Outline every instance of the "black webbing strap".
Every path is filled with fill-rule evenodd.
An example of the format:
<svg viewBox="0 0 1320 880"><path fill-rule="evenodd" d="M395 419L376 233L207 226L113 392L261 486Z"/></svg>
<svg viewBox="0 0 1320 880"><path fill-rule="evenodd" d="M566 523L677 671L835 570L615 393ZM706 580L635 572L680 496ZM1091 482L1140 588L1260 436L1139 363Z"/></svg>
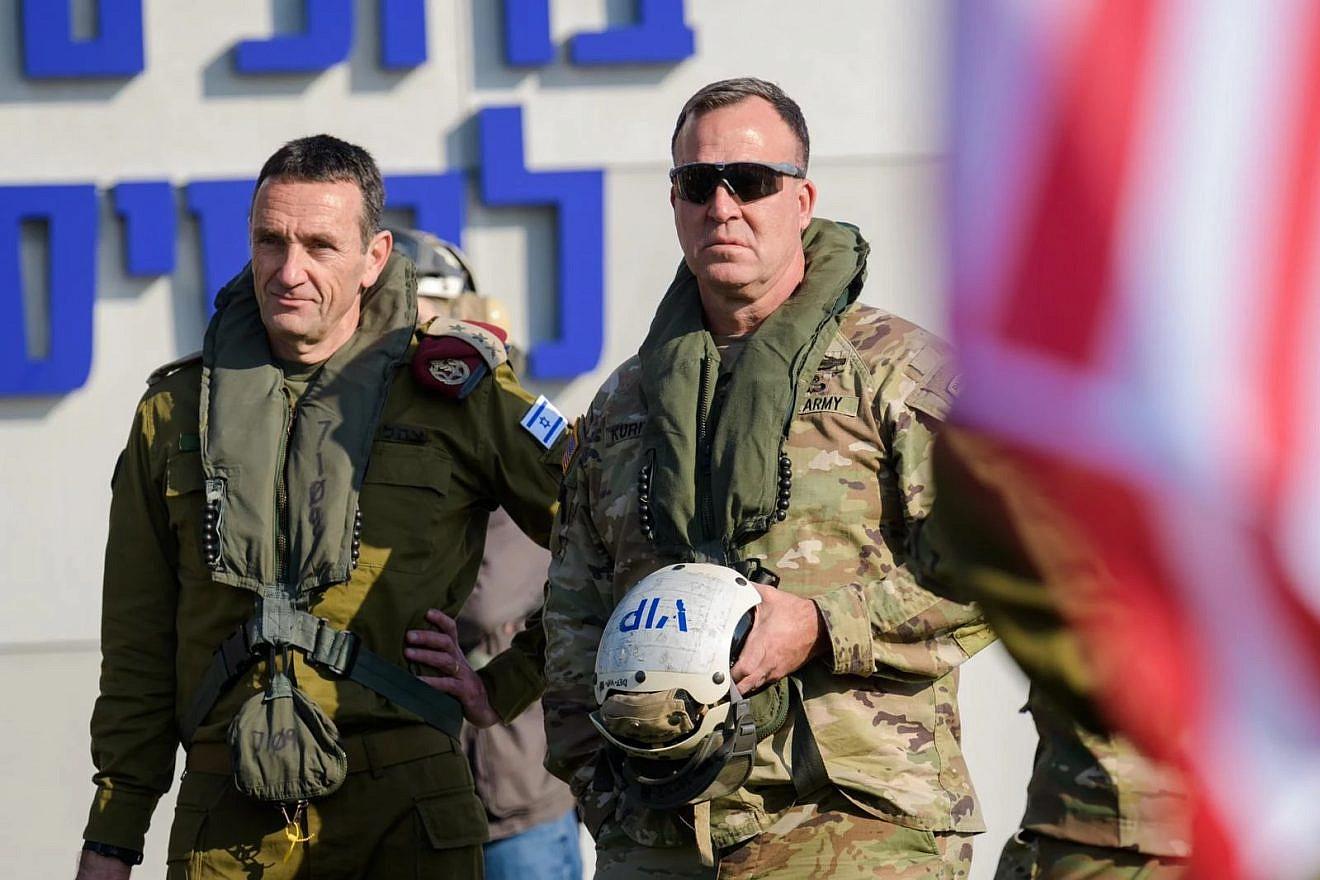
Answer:
<svg viewBox="0 0 1320 880"><path fill-rule="evenodd" d="M255 641L256 622L255 618L242 625L218 646L207 669L197 687L191 705L180 721L179 729L181 741L187 744L191 743L197 729L225 690L259 658Z"/></svg>
<svg viewBox="0 0 1320 880"><path fill-rule="evenodd" d="M346 676L351 680L370 689L396 705L418 716L428 725L457 739L460 733L463 720L462 705L454 698L435 690L410 673L369 650L358 646L356 660Z"/></svg>
<svg viewBox="0 0 1320 880"><path fill-rule="evenodd" d="M790 677L790 696L794 718L791 747L791 776L798 802L800 802L826 785L829 781L828 773L806 714L801 682L796 677Z"/></svg>
<svg viewBox="0 0 1320 880"><path fill-rule="evenodd" d="M263 616L260 612L241 626L218 647L197 689L191 706L180 722L180 732L183 742L190 743L197 729L225 690L272 646L287 645L301 651L311 665L370 689L392 703L416 715L430 726L457 739L463 720L461 705L452 697L434 690L409 672L366 648L355 634L332 627L324 620L302 611L285 612L282 637L268 637L262 633Z"/></svg>

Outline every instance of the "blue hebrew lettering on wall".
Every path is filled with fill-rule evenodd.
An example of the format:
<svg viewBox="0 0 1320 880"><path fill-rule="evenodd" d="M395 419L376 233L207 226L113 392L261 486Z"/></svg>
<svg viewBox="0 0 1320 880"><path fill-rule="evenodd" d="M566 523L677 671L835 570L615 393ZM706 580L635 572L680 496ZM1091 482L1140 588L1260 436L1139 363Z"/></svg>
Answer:
<svg viewBox="0 0 1320 880"><path fill-rule="evenodd" d="M418 175L388 175L384 178L387 209L411 211L413 216L411 226L431 233L460 246L465 220L466 199L463 173L456 171L440 174Z"/></svg>
<svg viewBox="0 0 1320 880"><path fill-rule="evenodd" d="M24 70L29 78L131 77L144 70L142 0L97 0L96 11L98 34L93 40L75 40L73 36L72 0L21 0Z"/></svg>
<svg viewBox="0 0 1320 880"><path fill-rule="evenodd" d="M135 276L152 276L172 273L175 265L176 211L173 188L168 181L123 182L114 187L114 202L116 211L122 219L125 245L125 266L128 274Z"/></svg>
<svg viewBox="0 0 1320 880"><path fill-rule="evenodd" d="M383 68L393 70L412 68L425 63L427 57L425 0L379 0L380 49L380 63Z"/></svg>
<svg viewBox="0 0 1320 880"><path fill-rule="evenodd" d="M680 61L693 55L695 51L694 33L684 22L684 0L637 0L637 24L596 33L579 34L573 37L570 44L570 57L575 65L611 65L668 63Z"/></svg>
<svg viewBox="0 0 1320 880"><path fill-rule="evenodd" d="M684 0L636 0L636 24L595 33L578 34L571 39L570 58L574 64L589 66L673 63L695 54L695 34L684 22ZM551 37L550 0L504 0L506 64L517 67L546 65L554 61L555 49Z"/></svg>
<svg viewBox="0 0 1320 880"><path fill-rule="evenodd" d="M555 48L551 39L549 0L504 0L505 61L509 66L518 67L538 66L548 64L554 60Z"/></svg>
<svg viewBox="0 0 1320 880"><path fill-rule="evenodd" d="M347 60L351 50L354 31L354 0L304 0L304 28L301 33L278 35L266 39L241 41L234 49L234 64L237 71L243 74L287 73L312 73L322 71Z"/></svg>
<svg viewBox="0 0 1320 880"><path fill-rule="evenodd" d="M0 396L61 394L83 386L91 369L98 232L98 207L95 187L89 185L0 186ZM48 230L48 284L47 322L48 345L38 345L28 338L21 253L21 225L27 221L45 222ZM33 357L32 350L46 348L45 357Z"/></svg>
<svg viewBox="0 0 1320 880"><path fill-rule="evenodd" d="M490 205L518 206L549 205L558 208L557 289L557 340L533 343L529 355L529 374L538 378L569 378L596 368L603 350L603 279L604 275L603 174L598 170L528 172L524 162L521 107L497 107L480 110L479 127L482 160L481 183L483 201Z"/></svg>
<svg viewBox="0 0 1320 880"><path fill-rule="evenodd" d="M208 316L214 313L214 299L219 290L245 266L249 259L248 216L255 180L220 180L189 183L185 188L188 210L197 217L201 243L204 299Z"/></svg>

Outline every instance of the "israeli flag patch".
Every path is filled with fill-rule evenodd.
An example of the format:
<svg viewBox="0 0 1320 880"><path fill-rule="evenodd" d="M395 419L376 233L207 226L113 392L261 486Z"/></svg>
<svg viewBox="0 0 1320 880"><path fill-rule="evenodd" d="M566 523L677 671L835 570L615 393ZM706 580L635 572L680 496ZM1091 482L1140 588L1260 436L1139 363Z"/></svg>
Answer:
<svg viewBox="0 0 1320 880"><path fill-rule="evenodd" d="M566 419L545 396L540 395L519 423L546 449L551 448L567 427Z"/></svg>

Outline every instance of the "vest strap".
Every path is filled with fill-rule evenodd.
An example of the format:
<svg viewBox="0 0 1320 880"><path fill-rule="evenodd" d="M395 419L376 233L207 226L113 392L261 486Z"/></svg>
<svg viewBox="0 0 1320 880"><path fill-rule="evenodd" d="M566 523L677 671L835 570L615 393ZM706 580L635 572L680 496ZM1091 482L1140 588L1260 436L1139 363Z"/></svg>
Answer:
<svg viewBox="0 0 1320 880"><path fill-rule="evenodd" d="M263 595L257 613L221 643L196 690L192 704L179 723L181 739L188 744L221 695L271 647L291 647L300 651L311 666L368 688L394 704L414 714L430 726L457 739L463 722L462 705L452 697L434 690L412 674L363 646L359 637L349 631L339 630L322 619Z"/></svg>

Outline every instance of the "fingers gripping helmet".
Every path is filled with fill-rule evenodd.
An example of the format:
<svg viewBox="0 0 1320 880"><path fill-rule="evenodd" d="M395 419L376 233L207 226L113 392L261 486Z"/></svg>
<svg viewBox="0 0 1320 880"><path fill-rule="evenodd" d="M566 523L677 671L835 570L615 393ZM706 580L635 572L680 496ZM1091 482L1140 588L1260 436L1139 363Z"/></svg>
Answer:
<svg viewBox="0 0 1320 880"><path fill-rule="evenodd" d="M750 705L733 684L731 671L761 596L747 580L732 569L702 562L668 566L640 580L616 607L607 624L597 655L593 687L600 708L590 718L617 756L625 780L641 804L662 810L709 800L739 788L749 775L758 734Z"/></svg>

